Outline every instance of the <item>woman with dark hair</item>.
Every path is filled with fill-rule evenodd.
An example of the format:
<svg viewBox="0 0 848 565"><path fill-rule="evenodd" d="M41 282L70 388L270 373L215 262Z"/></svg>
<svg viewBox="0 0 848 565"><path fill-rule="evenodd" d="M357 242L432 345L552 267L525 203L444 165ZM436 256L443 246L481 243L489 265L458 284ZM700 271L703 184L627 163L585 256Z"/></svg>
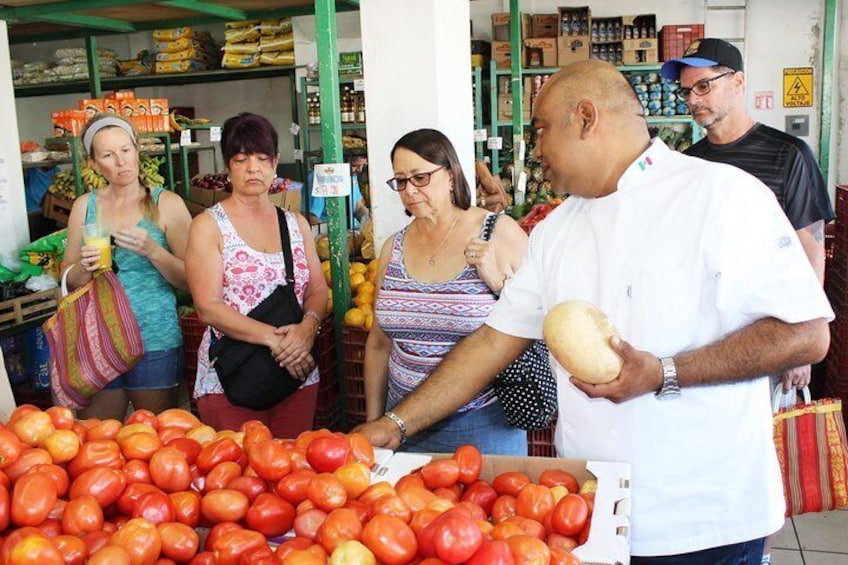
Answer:
<svg viewBox="0 0 848 565"><path fill-rule="evenodd" d="M196 217L191 226L186 261L189 285L199 317L209 327L204 333L198 353L198 367L194 391L202 421L217 429L238 429L247 420L260 420L268 426L275 437L293 437L312 427L317 397L318 370L311 354L313 343L326 311L328 294L310 226L302 215L284 211L293 257L294 291L304 312L302 322L277 328L246 316L279 286L286 284L286 268L282 250L277 208L268 197L278 162L278 133L265 117L244 112L227 120L222 128L221 149L233 190L231 196ZM230 404L214 369L209 360L209 349L213 331L217 339L225 335L241 341L267 346L279 363L304 382L298 390L268 410L258 411Z"/></svg>
<svg viewBox="0 0 848 565"><path fill-rule="evenodd" d="M485 226L496 218L484 209L471 207L471 192L452 143L438 130L422 129L408 133L397 141L391 152L394 175L387 182L390 188L398 193L412 222L384 243L379 262L374 322L366 344L364 367L367 419L371 421L385 415L402 425L390 411L402 398L425 380L455 344L483 324L500 291L518 267L527 246L527 237L515 221L505 215L499 218L489 241L484 241ZM508 425L493 389L487 388L453 416L416 435L403 447L409 451L452 452L460 445L473 442L483 453L523 455L527 453L526 432Z"/></svg>
<svg viewBox="0 0 848 565"><path fill-rule="evenodd" d="M67 278L69 288L77 288L89 282L101 263L101 248L83 244L83 225L98 224L103 234L110 234L116 246L113 256L116 274L125 290L141 331L145 352L144 356L132 370L116 379L102 391L93 396L89 405L78 411L78 418L123 419L130 401L135 409L148 409L156 413L177 406L178 383L183 374L184 360L180 330L173 287L186 289L184 257L191 218L183 200L177 195L162 188L145 186L139 178L139 151L133 126L121 117L110 114L97 114L86 124L81 137L83 148L94 169L106 179L107 185L75 199L68 225L68 237L62 270L73 266Z"/></svg>

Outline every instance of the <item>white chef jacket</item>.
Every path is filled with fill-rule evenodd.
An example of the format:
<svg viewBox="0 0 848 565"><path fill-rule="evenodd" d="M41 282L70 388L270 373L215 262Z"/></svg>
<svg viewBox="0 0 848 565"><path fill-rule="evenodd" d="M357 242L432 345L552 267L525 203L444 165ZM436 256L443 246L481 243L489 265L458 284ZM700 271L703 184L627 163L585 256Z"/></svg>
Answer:
<svg viewBox="0 0 848 565"><path fill-rule="evenodd" d="M597 199L570 197L534 230L522 266L503 292L486 324L504 333L529 338L540 338L544 313L560 302L577 298L598 305L631 345L661 358L707 345L763 317L773 317L791 323L820 318L833 319L833 312L794 231L770 190L754 177L734 167L709 162L671 151L660 140L656 140L621 176L616 193ZM777 531L783 525L784 507L780 474L773 443L768 378L760 378L732 384L685 388L677 400L658 400L652 393L618 404L602 399L589 399L568 381L569 374L552 358L558 381L559 417L556 433L557 451L560 457L626 461L632 464L631 552L638 556L673 555L760 538Z"/></svg>

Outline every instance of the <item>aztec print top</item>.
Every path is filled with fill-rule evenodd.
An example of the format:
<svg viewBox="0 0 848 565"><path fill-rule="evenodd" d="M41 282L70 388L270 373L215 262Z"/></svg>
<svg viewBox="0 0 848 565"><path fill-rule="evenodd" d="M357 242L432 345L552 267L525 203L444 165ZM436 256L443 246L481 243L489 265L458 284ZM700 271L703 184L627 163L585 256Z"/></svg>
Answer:
<svg viewBox="0 0 848 565"><path fill-rule="evenodd" d="M423 283L411 278L404 267L403 243L408 227L394 234L391 255L375 306L375 315L382 330L392 341L388 365L388 391L386 407L392 407L428 377L446 355L459 341L479 328L485 321L497 298L485 283L479 277L476 268L467 266L454 278L446 282ZM458 412L480 409L497 399L492 387L486 387Z"/></svg>
<svg viewBox="0 0 848 565"><path fill-rule="evenodd" d="M279 286L286 284L284 255L282 251L275 253L265 253L254 250L242 240L220 203L204 211L215 219L221 232L223 240L223 300L228 306L245 315L258 305ZM293 265L295 272L295 294L302 307L309 278L309 274L303 238L295 215L284 209L292 248ZM199 348L194 397L199 398L208 394L224 394L215 368L209 363L209 350L211 338L211 328L207 327L203 335ZM319 381L317 366L301 386L313 385Z"/></svg>

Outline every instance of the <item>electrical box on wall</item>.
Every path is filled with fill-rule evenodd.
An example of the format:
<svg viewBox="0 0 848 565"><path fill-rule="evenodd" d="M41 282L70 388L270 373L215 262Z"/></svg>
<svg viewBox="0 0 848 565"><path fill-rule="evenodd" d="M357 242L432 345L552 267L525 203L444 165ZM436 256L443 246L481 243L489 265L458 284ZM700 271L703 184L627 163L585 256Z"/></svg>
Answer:
<svg viewBox="0 0 848 565"><path fill-rule="evenodd" d="M809 115L785 115L785 132L798 137L809 136Z"/></svg>

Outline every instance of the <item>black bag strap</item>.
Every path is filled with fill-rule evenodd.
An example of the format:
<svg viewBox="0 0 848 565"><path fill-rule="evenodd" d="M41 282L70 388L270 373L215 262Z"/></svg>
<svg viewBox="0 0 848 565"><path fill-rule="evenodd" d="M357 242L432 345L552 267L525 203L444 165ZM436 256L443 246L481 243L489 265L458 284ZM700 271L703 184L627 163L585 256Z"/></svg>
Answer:
<svg viewBox="0 0 848 565"><path fill-rule="evenodd" d="M484 241L489 241L492 237L495 225L500 216L499 214L489 213L484 221L484 225L481 237Z"/></svg>
<svg viewBox="0 0 848 565"><path fill-rule="evenodd" d="M281 246L284 257L287 284L291 285L294 288L295 277L293 265L293 255L291 247L290 235L287 226L287 222L285 212L280 208L275 206L277 213L280 232Z"/></svg>

